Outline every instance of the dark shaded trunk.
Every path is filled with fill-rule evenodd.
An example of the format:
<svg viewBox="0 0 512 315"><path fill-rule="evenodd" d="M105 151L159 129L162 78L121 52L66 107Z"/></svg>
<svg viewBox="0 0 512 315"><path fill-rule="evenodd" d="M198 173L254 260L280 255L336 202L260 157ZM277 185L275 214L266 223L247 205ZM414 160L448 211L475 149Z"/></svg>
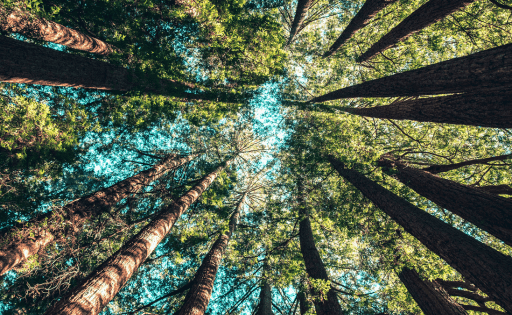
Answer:
<svg viewBox="0 0 512 315"><path fill-rule="evenodd" d="M438 255L467 279L477 286L497 303L509 312L512 312L512 267L512 257L507 256L491 248L420 209L394 194L352 169L346 169L343 163L330 155L327 159L340 175L362 192L362 194L400 225L409 233L416 238L429 249Z"/></svg>
<svg viewBox="0 0 512 315"><path fill-rule="evenodd" d="M473 300L482 306L485 306L485 302L491 301L492 300L488 297L484 297L476 293L470 291L464 290L455 289L451 288L447 288L446 291L449 295L454 296L462 297Z"/></svg>
<svg viewBox="0 0 512 315"><path fill-rule="evenodd" d="M478 290L476 286L467 281L450 281L444 280L437 278L436 281L440 284L446 289L453 287L456 288L460 287L475 292Z"/></svg>
<svg viewBox="0 0 512 315"><path fill-rule="evenodd" d="M399 24L385 35L376 43L362 55L358 59L359 62L366 61L389 48L413 34L441 20L447 16L461 9L475 1L476 0L430 0L415 11Z"/></svg>
<svg viewBox="0 0 512 315"><path fill-rule="evenodd" d="M293 21L291 27L289 38L287 44L288 46L292 41L293 39L297 34L313 1L314 0L298 0L298 2L295 16Z"/></svg>
<svg viewBox="0 0 512 315"><path fill-rule="evenodd" d="M177 220L202 194L210 185L224 168L224 164L211 173L201 179L201 181L176 201L166 207L146 226L126 243L114 254L98 267L80 284L73 289L45 313L47 315L62 314L85 315L97 315L108 304L170 231Z"/></svg>
<svg viewBox="0 0 512 315"><path fill-rule="evenodd" d="M388 105L369 108L350 108L346 109L347 112L361 116L390 119L443 123L499 128L512 128L512 93L497 93L491 94L462 94L439 97L425 98L398 102Z"/></svg>
<svg viewBox="0 0 512 315"><path fill-rule="evenodd" d="M500 239L510 246L512 246L512 200L487 192L483 190L444 179L419 169L409 167L400 162L383 157L379 161L379 165L385 167L395 169L393 176L422 196L457 215Z"/></svg>
<svg viewBox="0 0 512 315"><path fill-rule="evenodd" d="M433 174L436 174L453 170L466 166L480 164L486 164L493 161L503 161L512 158L512 154L506 154L504 155L496 156L487 158L479 159L475 159L453 164L443 165L432 165L426 168L421 169ZM481 189L484 187L478 187Z"/></svg>
<svg viewBox="0 0 512 315"><path fill-rule="evenodd" d="M499 311L485 307L470 305L461 305L465 310L469 310L481 312L485 312L489 314L490 315L506 315L511 313L507 313Z"/></svg>
<svg viewBox="0 0 512 315"><path fill-rule="evenodd" d="M18 33L24 36L63 45L74 49L102 55L107 55L118 49L105 42L74 30L57 23L38 17L31 15L30 13L15 9L9 12L0 4L0 29L6 32Z"/></svg>
<svg viewBox="0 0 512 315"><path fill-rule="evenodd" d="M299 297L299 303L300 313L301 315L305 315L311 307L306 298L306 295L304 291L301 291L297 294L299 294L298 299Z"/></svg>
<svg viewBox="0 0 512 315"><path fill-rule="evenodd" d="M272 302L271 287L269 283L265 280L263 280L263 284L261 287L258 308L256 315L274 315L273 311L272 310Z"/></svg>
<svg viewBox="0 0 512 315"><path fill-rule="evenodd" d="M179 311L176 312L176 315L200 315L204 314L208 306L211 296L217 272L222 260L223 255L228 245L230 239L236 228L242 207L244 203L246 195L244 194L238 204L230 219L228 232L220 235L203 260L194 277L191 288L187 293L185 300Z"/></svg>
<svg viewBox="0 0 512 315"><path fill-rule="evenodd" d="M341 34L335 42L323 56L324 57L328 57L335 53L344 43L348 40L359 30L365 27L374 17L378 13L382 10L387 6L398 0L367 0L359 11L350 22L349 24Z"/></svg>
<svg viewBox="0 0 512 315"><path fill-rule="evenodd" d="M485 186L475 187L478 189L483 190L489 193L500 195L501 194L508 195L512 195L512 187L511 187L507 185L488 185L490 186Z"/></svg>
<svg viewBox="0 0 512 315"><path fill-rule="evenodd" d="M452 299L440 284L435 281L423 281L419 276L416 271L404 267L399 274L400 279L414 299L425 315L437 315L441 314L446 315L458 315L467 314L467 312L457 303Z"/></svg>
<svg viewBox="0 0 512 315"><path fill-rule="evenodd" d="M328 275L315 243L310 221L309 217L307 215L306 205L304 199L304 191L302 181L300 178L298 181L298 202L300 209L299 213L302 219L299 225L299 235L300 247L306 268L307 273L309 278L316 279L320 279L325 281L329 281ZM343 313L338 301L337 295L333 288L330 288L326 295L324 292L319 292L311 287L314 297L315 295L314 303L317 315L342 315ZM324 299L320 297L324 294L328 298Z"/></svg>
<svg viewBox="0 0 512 315"><path fill-rule="evenodd" d="M413 96L443 94L482 91L494 89L509 90L512 84L512 43L480 52L463 57L456 58L435 64L370 81L337 90L313 99L309 102L322 102L336 99L360 97L384 97Z"/></svg>
<svg viewBox="0 0 512 315"><path fill-rule="evenodd" d="M65 206L59 211L53 211L36 218L17 227L3 231L3 238L8 239L10 235L23 234L45 234L43 238L36 238L33 240L24 240L21 242L14 241L14 243L0 249L0 275L13 268L55 241L53 234L63 234L64 237L71 235L82 230L83 225L90 219L98 216L107 211L118 202L141 189L157 179L169 171L178 167L192 160L196 155L178 158L173 154L160 162L152 168L141 172L133 176L87 196L81 198ZM55 229L63 226L67 227L64 231Z"/></svg>

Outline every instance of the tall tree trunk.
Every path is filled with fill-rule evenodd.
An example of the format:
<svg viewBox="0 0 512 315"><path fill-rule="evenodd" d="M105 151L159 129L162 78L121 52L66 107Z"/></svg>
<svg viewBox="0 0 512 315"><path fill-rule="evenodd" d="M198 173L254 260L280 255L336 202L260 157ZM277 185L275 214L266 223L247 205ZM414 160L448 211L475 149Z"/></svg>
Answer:
<svg viewBox="0 0 512 315"><path fill-rule="evenodd" d="M476 0L430 0L415 11L403 21L384 36L362 55L358 58L360 62L368 60L399 42L402 41L411 35L441 20L447 16L461 9L475 1Z"/></svg>
<svg viewBox="0 0 512 315"><path fill-rule="evenodd" d="M420 99L403 101L384 106L380 106L369 108L347 108L346 111L353 114L370 117L403 120L413 120L417 121L469 125L497 128L512 128L512 102L510 93L502 93L496 92L492 94L462 94L439 97L424 98Z"/></svg>
<svg viewBox="0 0 512 315"><path fill-rule="evenodd" d="M75 49L101 55L108 55L117 49L115 47L101 40L86 35L57 23L38 17L34 16L28 12L24 12L18 9L8 10L0 4L0 29L6 32L18 33L30 38L34 38L63 45Z"/></svg>
<svg viewBox="0 0 512 315"><path fill-rule="evenodd" d="M299 297L299 301L300 313L301 315L305 315L308 311L310 309L310 305L307 300L306 297L306 295L304 291L301 291L297 294L299 294L298 299Z"/></svg>
<svg viewBox="0 0 512 315"><path fill-rule="evenodd" d="M298 202L300 209L299 214L302 218L299 225L299 235L300 247L306 268L307 273L309 278L329 281L328 275L315 243L310 221L307 215L302 179L300 177L297 184L298 190ZM342 315L343 313L338 301L337 295L333 288L330 288L327 293L312 289L312 291L315 296L314 303L317 315ZM321 298L322 295L326 295L326 299Z"/></svg>
<svg viewBox="0 0 512 315"><path fill-rule="evenodd" d="M452 299L440 284L435 281L423 281L419 276L415 270L412 270L405 267L399 274L400 279L414 299L425 315L437 315L441 314L446 315L458 315L467 314L467 312L457 303Z"/></svg>
<svg viewBox="0 0 512 315"><path fill-rule="evenodd" d="M486 191L486 192L499 195L502 194L508 195L512 195L512 187L511 187L507 185L490 185L488 186L484 186L476 187L477 189Z"/></svg>
<svg viewBox="0 0 512 315"><path fill-rule="evenodd" d="M261 288L258 307L258 311L257 311L256 315L274 315L273 311L272 310L272 304L271 287L267 280L264 279Z"/></svg>
<svg viewBox="0 0 512 315"><path fill-rule="evenodd" d="M487 192L484 190L476 188L450 181L416 168L409 167L398 161L392 160L386 157L382 157L379 161L379 165L396 170L393 176L412 189L424 197L470 222L505 242L507 245L512 246L512 200Z"/></svg>
<svg viewBox="0 0 512 315"><path fill-rule="evenodd" d="M324 58L332 55L348 40L359 30L365 27L374 17L378 13L382 10L387 6L398 0L367 0L359 11L351 21L335 42L323 56Z"/></svg>
<svg viewBox="0 0 512 315"><path fill-rule="evenodd" d="M512 84L512 43L502 46L480 52L463 57L456 58L435 64L370 81L337 90L312 99L310 102L322 102L336 99L360 97L382 97L413 96L443 94L482 91L494 89L509 90Z"/></svg>
<svg viewBox="0 0 512 315"><path fill-rule="evenodd" d="M65 226L70 227L63 232L65 237L66 236L82 230L83 225L89 220L102 214L123 199L159 178L170 170L174 169L192 160L196 155L192 155L178 159L175 155L170 155L151 168L119 182L109 187L100 190L90 195L81 198L63 207L61 211L57 212L51 212L38 217L20 226L4 231L3 239L8 239L10 235L22 234L24 235L32 233L45 235L32 240L24 240L20 242L14 241L14 243L0 249L0 275L10 270L55 241L53 233L59 234L60 230L53 230L57 227Z"/></svg>
<svg viewBox="0 0 512 315"><path fill-rule="evenodd" d="M328 156L327 159L338 173L358 189L380 209L384 212L433 252L437 254L456 270L464 277L476 285L507 311L512 313L512 267L512 257L507 256L491 248L420 209L382 187L354 170L345 168L344 164L332 156Z"/></svg>
<svg viewBox="0 0 512 315"><path fill-rule="evenodd" d="M288 46L292 41L293 39L297 34L313 1L314 0L298 0L296 12L294 19L292 23L289 38L287 44Z"/></svg>
<svg viewBox="0 0 512 315"><path fill-rule="evenodd" d="M169 232L177 220L202 194L216 178L219 173L224 169L225 165L221 165L211 173L202 178L200 182L177 200L165 208L145 227L125 244L114 254L98 267L83 281L44 314L48 315L64 314L75 315L97 315L108 304Z"/></svg>
<svg viewBox="0 0 512 315"><path fill-rule="evenodd" d="M453 170L466 166L480 164L486 164L493 161L503 161L512 158L512 154L506 154L504 155L496 156L487 158L477 159L470 160L458 163L451 164L445 165L432 165L426 168L421 169L428 172L432 174L436 174ZM483 186L478 188L483 189Z"/></svg>
<svg viewBox="0 0 512 315"><path fill-rule="evenodd" d="M221 235L212 246L210 250L203 260L201 265L197 271L193 281L192 285L185 298L184 304L181 306L180 310L176 312L176 315L201 315L205 313L210 300L217 272L222 260L223 255L227 247L231 237L235 230L246 196L244 193L230 219L228 232Z"/></svg>

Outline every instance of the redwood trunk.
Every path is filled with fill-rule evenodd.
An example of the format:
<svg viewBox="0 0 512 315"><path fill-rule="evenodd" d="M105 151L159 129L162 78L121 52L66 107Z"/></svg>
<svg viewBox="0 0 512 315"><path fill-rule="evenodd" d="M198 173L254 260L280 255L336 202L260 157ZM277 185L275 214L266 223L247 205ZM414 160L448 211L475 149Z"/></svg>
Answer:
<svg viewBox="0 0 512 315"><path fill-rule="evenodd" d="M273 311L272 310L272 304L271 287L269 283L265 280L263 280L263 284L261 287L258 308L256 315L274 315Z"/></svg>
<svg viewBox="0 0 512 315"><path fill-rule="evenodd" d="M30 13L15 9L7 13L0 3L0 29L6 32L18 33L30 38L34 38L63 45L74 49L102 55L108 55L117 49L111 45L98 39L86 35L57 23L31 15Z"/></svg>
<svg viewBox="0 0 512 315"><path fill-rule="evenodd" d="M359 30L365 27L374 17L378 13L382 10L387 6L398 0L367 0L364 4L360 10L351 21L335 42L323 56L324 57L328 57L335 53L344 43L348 40Z"/></svg>
<svg viewBox="0 0 512 315"><path fill-rule="evenodd" d="M491 234L500 239L510 246L512 246L512 200L491 193L484 190L457 183L437 176L416 168L409 167L398 161L394 161L382 157L379 161L379 165L386 167L394 167L397 171L393 176L422 196L468 221Z"/></svg>
<svg viewBox="0 0 512 315"><path fill-rule="evenodd" d="M507 185L488 185L490 186L485 186L475 187L478 189L483 190L490 193L494 194L498 194L512 195L512 187L511 187Z"/></svg>
<svg viewBox="0 0 512 315"><path fill-rule="evenodd" d="M63 314L76 315L97 315L108 304L169 232L177 220L201 195L207 189L224 167L220 166L214 171L206 176L194 187L172 204L166 207L145 227L139 233L133 237L114 254L98 267L80 284L64 297L44 314L49 315Z"/></svg>
<svg viewBox="0 0 512 315"><path fill-rule="evenodd" d="M430 0L415 11L399 24L384 36L361 56L360 56L358 62L367 61L379 53L384 51L413 34L441 20L447 16L461 9L475 1L476 0Z"/></svg>
<svg viewBox="0 0 512 315"><path fill-rule="evenodd" d="M345 168L344 164L329 155L328 160L338 173L358 189L379 208L432 251L438 255L467 279L477 286L497 303L509 312L512 312L512 267L512 257L507 256L491 248L420 209L382 187L354 170Z"/></svg>
<svg viewBox="0 0 512 315"><path fill-rule="evenodd" d="M486 158L470 160L458 163L451 164L445 165L432 165L421 170L434 174L450 171L462 167L471 165L482 164L486 164L493 161L503 161L512 158L512 154L503 155ZM483 189L483 186L478 188Z"/></svg>
<svg viewBox="0 0 512 315"><path fill-rule="evenodd" d="M441 314L446 315L457 315L468 314L465 310L449 296L442 286L435 281L423 281L419 276L415 270L412 270L405 267L399 274L400 279L414 299L425 315L437 315Z"/></svg>
<svg viewBox="0 0 512 315"><path fill-rule="evenodd" d="M297 34L313 1L314 0L298 0L298 2L295 16L291 27L290 34L287 45L289 45Z"/></svg>
<svg viewBox="0 0 512 315"><path fill-rule="evenodd" d="M313 99L309 102L322 102L336 99L360 97L387 97L428 95L458 93L467 92L471 93L480 90L500 89L509 91L512 84L512 43L487 50L463 57L456 58L417 69L404 72L340 89Z"/></svg>
<svg viewBox="0 0 512 315"><path fill-rule="evenodd" d="M26 260L30 256L35 254L54 241L52 226L70 226L69 230L64 231L65 235L71 234L76 231L80 231L85 223L92 218L98 216L107 211L118 202L144 187L160 177L170 170L174 169L192 160L197 155L193 155L178 159L174 155L168 157L153 167L140 173L94 193L90 195L83 197L67 205L59 212L52 212L39 217L18 228L11 229L4 233L4 238L8 238L10 234L21 233L28 234L28 229L37 234L46 221L49 226L49 230L44 231L45 237L32 240L26 240L20 243L16 242L10 245L0 249L0 275L10 270Z"/></svg>
<svg viewBox="0 0 512 315"><path fill-rule="evenodd" d="M245 193L239 202L234 213L232 215L230 219L228 232L219 236L219 237L203 260L201 265L195 275L192 285L185 298L184 303L176 315L201 315L205 313L210 300L217 272L222 260L223 255L226 249L231 237L235 230L245 198Z"/></svg>

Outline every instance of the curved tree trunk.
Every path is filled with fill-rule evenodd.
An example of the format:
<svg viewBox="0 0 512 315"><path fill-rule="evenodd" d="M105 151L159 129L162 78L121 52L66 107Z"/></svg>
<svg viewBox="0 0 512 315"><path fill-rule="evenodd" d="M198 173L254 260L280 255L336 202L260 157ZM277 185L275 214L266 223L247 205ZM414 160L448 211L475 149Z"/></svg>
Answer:
<svg viewBox="0 0 512 315"><path fill-rule="evenodd" d="M366 61L389 48L413 34L441 20L447 16L461 9L475 1L476 0L430 0L415 11L399 24L385 35L376 43L362 55L358 59L359 62Z"/></svg>
<svg viewBox="0 0 512 315"><path fill-rule="evenodd" d="M488 295L499 305L509 312L512 312L512 267L512 257L503 254L491 248L420 209L381 186L370 180L363 175L354 170L345 168L344 164L332 156L328 156L327 159L338 173L358 189L381 210L387 214L410 234L416 238L428 248L442 258L465 278L472 282Z"/></svg>
<svg viewBox="0 0 512 315"><path fill-rule="evenodd" d="M335 42L323 56L324 58L332 55L348 40L358 31L366 26L374 17L378 13L386 7L391 4L398 0L367 0L359 11L350 22L349 24L341 34Z"/></svg>
<svg viewBox="0 0 512 315"><path fill-rule="evenodd" d="M398 161L394 161L384 157L379 160L379 166L392 168L397 171L393 176L422 196L457 215L505 242L507 245L512 246L512 199L501 197L478 188L475 188L448 180L442 178L419 169L409 167Z"/></svg>
<svg viewBox="0 0 512 315"><path fill-rule="evenodd" d="M453 170L466 166L480 164L485 164L489 162L496 161L503 161L512 158L512 154L503 155L486 158L480 159L475 159L453 164L443 165L432 165L426 168L421 169L428 172L432 174L436 174ZM483 189L483 186L478 188Z"/></svg>
<svg viewBox="0 0 512 315"><path fill-rule="evenodd" d="M313 1L314 0L298 0L298 2L295 16L293 20L287 45L289 45L297 34Z"/></svg>
<svg viewBox="0 0 512 315"><path fill-rule="evenodd" d="M404 72L340 89L312 99L310 102L322 102L336 99L360 97L388 97L429 95L484 91L493 89L510 91L512 83L512 43L480 52L463 57L456 58L417 69Z"/></svg>
<svg viewBox="0 0 512 315"><path fill-rule="evenodd" d="M223 255L227 247L231 237L235 230L246 195L244 194L238 204L230 219L228 232L219 236L219 237L213 245L208 253L203 260L201 265L197 271L191 287L186 296L184 303L176 315L200 315L204 314L208 306L211 296L217 272L222 260Z"/></svg>
<svg viewBox="0 0 512 315"><path fill-rule="evenodd" d="M0 29L6 32L18 33L30 38L34 38L63 45L75 49L91 53L102 55L107 55L117 50L115 47L101 40L86 35L57 23L41 18L34 16L29 13L16 9L9 12L0 4Z"/></svg>
<svg viewBox="0 0 512 315"><path fill-rule="evenodd" d="M177 220L201 195L210 185L224 168L223 164L211 173L201 179L199 183L182 196L175 202L165 208L145 227L125 244L114 254L92 272L89 276L45 313L47 315L65 314L74 315L97 315L106 306L126 283L169 232Z"/></svg>
<svg viewBox="0 0 512 315"><path fill-rule="evenodd" d="M462 307L452 299L440 284L435 281L423 281L419 276L415 270L412 270L405 267L399 274L400 279L414 299L425 315L437 315L441 314L446 315L462 315L467 313Z"/></svg>
<svg viewBox="0 0 512 315"><path fill-rule="evenodd" d="M58 233L62 232L58 230L53 231L54 227L69 226L70 228L63 232L65 236L82 230L83 225L92 218L98 216L107 211L118 202L159 178L170 170L174 169L192 160L196 155L192 155L178 159L175 155L171 155L151 168L119 182L109 187L100 190L90 195L81 198L63 207L61 211L56 212L54 211L36 218L20 226L5 231L3 238L6 239L13 234L28 234L32 233L43 236L30 241L16 242L0 249L0 275L10 270L26 260L30 256L35 254L54 241L53 233Z"/></svg>

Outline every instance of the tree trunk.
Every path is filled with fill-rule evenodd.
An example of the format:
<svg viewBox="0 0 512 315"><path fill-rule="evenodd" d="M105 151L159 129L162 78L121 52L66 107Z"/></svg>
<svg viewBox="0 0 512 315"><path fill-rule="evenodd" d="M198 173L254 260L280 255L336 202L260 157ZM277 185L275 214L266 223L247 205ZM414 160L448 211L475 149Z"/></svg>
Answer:
<svg viewBox="0 0 512 315"><path fill-rule="evenodd" d="M6 32L18 33L29 38L34 38L63 45L75 49L101 55L107 55L118 49L113 46L101 40L86 35L57 23L41 18L34 16L29 13L16 9L9 12L0 4L0 29Z"/></svg>
<svg viewBox="0 0 512 315"><path fill-rule="evenodd" d="M422 196L477 226L505 242L507 245L512 246L512 200L487 192L483 190L444 179L419 169L409 167L398 161L394 161L384 157L379 160L379 165L384 167L393 168L397 171L392 175Z"/></svg>
<svg viewBox="0 0 512 315"><path fill-rule="evenodd" d="M310 102L322 102L336 99L360 97L389 97L430 95L482 91L489 91L493 89L510 91L512 83L512 43L480 52L463 57L456 58L417 69L404 72L340 89L312 99Z"/></svg>
<svg viewBox="0 0 512 315"><path fill-rule="evenodd" d="M273 311L272 310L272 304L271 287L269 283L265 280L263 280L263 284L261 287L258 308L256 315L274 315Z"/></svg>
<svg viewBox="0 0 512 315"><path fill-rule="evenodd" d="M480 190L483 190L489 193L494 194L500 195L501 194L508 195L512 195L512 187L511 187L507 185L488 185L490 186L486 186L474 187Z"/></svg>
<svg viewBox="0 0 512 315"><path fill-rule="evenodd" d="M307 300L306 297L306 295L304 291L301 291L297 294L299 294L299 301L300 313L301 315L305 315L308 311L310 309L310 305Z"/></svg>
<svg viewBox="0 0 512 315"><path fill-rule="evenodd" d="M423 281L419 276L415 270L412 270L405 267L399 274L400 279L414 299L425 315L437 315L441 314L446 315L457 315L468 314L465 310L449 296L442 286L435 281Z"/></svg>
<svg viewBox="0 0 512 315"><path fill-rule="evenodd" d="M473 311L484 312L488 313L490 315L506 315L511 313L507 313L499 311L485 307L476 306L472 305L461 305L465 310L469 310Z"/></svg>
<svg viewBox="0 0 512 315"><path fill-rule="evenodd" d="M82 230L83 225L89 220L102 214L123 199L159 178L170 170L174 169L192 160L196 155L192 155L178 159L173 154L151 168L119 182L109 187L100 190L90 195L81 198L63 207L61 211L54 211L38 217L17 227L4 231L3 239L8 239L11 235L20 234L27 235L31 233L38 234L44 233L44 237L12 244L0 249L0 275L10 270L26 260L30 256L35 254L54 241L54 235L62 233L66 236ZM54 229L62 226L69 227L64 231ZM43 226L47 226L44 232L40 232Z"/></svg>
<svg viewBox="0 0 512 315"><path fill-rule="evenodd" d="M298 179L298 203L300 208L299 213L302 219L299 225L299 235L300 247L306 268L307 273L309 278L316 279L320 279L325 281L329 281L328 275L315 243L310 221L307 215L302 179ZM320 297L326 293L312 289L313 295L315 296L314 303L317 315L342 315L343 313L336 294L333 288L330 288L326 295L327 299Z"/></svg>
<svg viewBox="0 0 512 315"><path fill-rule="evenodd" d="M200 182L177 200L165 208L145 227L125 244L114 254L98 267L80 284L72 290L45 313L47 315L65 314L74 315L97 315L108 304L169 232L177 220L201 195L210 185L224 168L224 164L206 176L202 178Z"/></svg>
<svg viewBox="0 0 512 315"><path fill-rule="evenodd" d="M226 249L231 237L235 230L245 200L246 194L244 194L238 204L230 219L228 232L219 236L219 237L213 245L208 253L203 260L201 265L197 271L191 287L186 296L184 303L176 315L201 315L205 313L210 300L217 272L222 260L222 257Z"/></svg>
<svg viewBox="0 0 512 315"><path fill-rule="evenodd" d="M362 55L358 59L360 62L368 60L389 48L413 34L441 20L447 16L461 9L475 1L476 0L430 0L415 11L399 24L385 35L376 43Z"/></svg>
<svg viewBox="0 0 512 315"><path fill-rule="evenodd" d="M493 161L503 161L512 158L512 154L507 154L503 155L486 158L480 159L475 159L453 164L443 165L432 165L426 168L421 169L428 172L432 174L436 174L453 170L466 166L480 164L486 164ZM483 186L478 188L483 189Z"/></svg>
<svg viewBox="0 0 512 315"><path fill-rule="evenodd" d="M313 1L314 0L298 0L298 2L295 16L291 27L290 34L287 44L288 46L292 41L293 39L297 34Z"/></svg>
<svg viewBox="0 0 512 315"><path fill-rule="evenodd" d="M359 11L354 17L346 28L341 34L335 42L323 56L324 58L332 55L348 40L359 30L365 27L374 17L378 13L382 10L387 6L397 1L398 0L367 0Z"/></svg>
<svg viewBox="0 0 512 315"><path fill-rule="evenodd" d="M389 105L369 108L348 108L346 111L353 114L370 117L403 120L413 120L417 121L479 126L497 128L512 128L512 102L510 93L496 94L462 94L438 97L425 98L394 103Z"/></svg>
<svg viewBox="0 0 512 315"><path fill-rule="evenodd" d="M512 257L507 256L491 248L420 209L394 194L352 169L346 169L343 163L329 155L328 160L338 173L358 189L379 208L405 229L409 233L416 238L429 249L438 255L467 279L477 286L497 303L509 312L512 312L512 267Z"/></svg>

